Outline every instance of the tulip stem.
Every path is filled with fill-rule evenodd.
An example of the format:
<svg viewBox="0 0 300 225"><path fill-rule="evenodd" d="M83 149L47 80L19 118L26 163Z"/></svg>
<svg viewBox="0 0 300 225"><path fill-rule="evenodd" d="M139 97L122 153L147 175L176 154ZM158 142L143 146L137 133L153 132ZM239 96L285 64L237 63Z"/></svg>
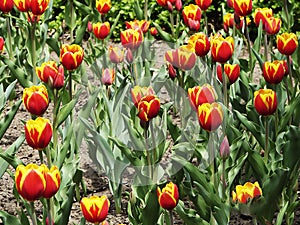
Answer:
<svg viewBox="0 0 300 225"><path fill-rule="evenodd" d="M172 210L169 210L170 224L171 225L175 224L174 223L173 215Z"/></svg>
<svg viewBox="0 0 300 225"><path fill-rule="evenodd" d="M222 190L223 198L225 201L226 197L226 169L225 165L226 161L225 159L222 159Z"/></svg>
<svg viewBox="0 0 300 225"><path fill-rule="evenodd" d="M228 80L227 76L224 71L224 64L221 64L222 72L223 88L224 102L224 104L228 110L229 107L228 96L228 90L227 86Z"/></svg>
<svg viewBox="0 0 300 225"><path fill-rule="evenodd" d="M214 162L215 164L214 158L215 160L214 145L214 132L210 132L209 135L209 141L208 145L209 149L209 161L211 173L211 180L213 183L215 188L217 188L217 187L215 179L215 167Z"/></svg>
<svg viewBox="0 0 300 225"><path fill-rule="evenodd" d="M205 34L208 35L208 23L206 11L204 11L204 13L202 14L204 14L205 28Z"/></svg>
<svg viewBox="0 0 300 225"><path fill-rule="evenodd" d="M268 118L266 115L265 120L265 137L266 137L265 141L265 145L264 160L265 164L269 163L268 162L269 152L268 146L269 138L269 133L268 122Z"/></svg>
<svg viewBox="0 0 300 225"><path fill-rule="evenodd" d="M10 17L8 16L7 15L6 20L7 32L8 40L9 54L9 58L12 59L13 57L12 42L11 32L10 21Z"/></svg>
<svg viewBox="0 0 300 225"><path fill-rule="evenodd" d="M154 165L153 178L155 182L157 179L157 172L158 174L157 167L155 166L157 159L157 153L156 149L157 151L156 146L155 135L153 127L153 125L151 122L150 127L150 128L152 140L153 152L154 150L153 155L153 161Z"/></svg>
<svg viewBox="0 0 300 225"><path fill-rule="evenodd" d="M286 15L287 25L287 31L289 32L291 27L290 26L290 16L288 10L288 4L287 0L284 0L284 11Z"/></svg>
<svg viewBox="0 0 300 225"><path fill-rule="evenodd" d="M147 157L148 169L149 176L152 180L152 171L151 158L150 151L148 143L148 128L145 128L144 131L145 145L146 155Z"/></svg>
<svg viewBox="0 0 300 225"><path fill-rule="evenodd" d="M51 224L52 225L52 215L51 206L51 202L50 198L48 199L47 200L47 210L48 216L47 214L48 220L48 224Z"/></svg>
<svg viewBox="0 0 300 225"><path fill-rule="evenodd" d="M249 56L249 63L250 77L251 82L253 78L252 65L252 59L251 44L249 33L249 32L247 24L246 16L244 17L245 31L245 35L247 40L247 44Z"/></svg>
<svg viewBox="0 0 300 225"><path fill-rule="evenodd" d="M144 16L146 22L148 19L148 0L145 0L144 9Z"/></svg>
<svg viewBox="0 0 300 225"><path fill-rule="evenodd" d="M47 161L49 169L50 168L52 164L50 151L49 147L46 147L45 152L46 150Z"/></svg>
<svg viewBox="0 0 300 225"><path fill-rule="evenodd" d="M31 211L30 215L33 225L37 225L37 219L35 211L34 202L30 202L30 205Z"/></svg>
<svg viewBox="0 0 300 225"><path fill-rule="evenodd" d="M56 153L57 149L58 140L57 125L57 113L56 115L58 104L57 106L58 102L57 100L58 96L57 94L58 94L56 89L54 89L54 105L52 113L53 113L53 148Z"/></svg>
<svg viewBox="0 0 300 225"><path fill-rule="evenodd" d="M69 91L69 96L71 102L72 99L72 73L73 72L69 71L69 87L68 85Z"/></svg>
<svg viewBox="0 0 300 225"><path fill-rule="evenodd" d="M39 154L39 157L42 165L44 162L43 155L43 151L42 150L38 150Z"/></svg>
<svg viewBox="0 0 300 225"><path fill-rule="evenodd" d="M171 27L172 37L175 38L174 22L174 17L173 12L170 12L170 17Z"/></svg>
<svg viewBox="0 0 300 225"><path fill-rule="evenodd" d="M32 65L33 69L32 74L32 80L33 84L37 84L36 67L35 69L36 65L36 44L35 37L36 23L36 19L35 17L31 28L31 43L32 41L31 46L32 44L31 49Z"/></svg>
<svg viewBox="0 0 300 225"><path fill-rule="evenodd" d="M268 61L268 36L266 32L264 35L264 57L265 61Z"/></svg>

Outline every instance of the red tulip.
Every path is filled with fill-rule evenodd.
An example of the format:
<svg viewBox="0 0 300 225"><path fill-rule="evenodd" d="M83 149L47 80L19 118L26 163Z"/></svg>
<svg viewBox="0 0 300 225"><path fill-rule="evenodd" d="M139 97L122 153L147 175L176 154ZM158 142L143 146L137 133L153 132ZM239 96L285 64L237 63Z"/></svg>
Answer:
<svg viewBox="0 0 300 225"><path fill-rule="evenodd" d="M177 205L179 200L179 193L177 185L171 182L169 182L161 191L160 187L157 187L157 191L158 201L161 207L165 209L170 210L174 209Z"/></svg>
<svg viewBox="0 0 300 225"><path fill-rule="evenodd" d="M264 62L263 65L263 75L265 79L268 83L275 84L277 84L281 82L285 74L285 70L284 66L282 62L278 60L276 60L272 62Z"/></svg>
<svg viewBox="0 0 300 225"><path fill-rule="evenodd" d="M173 64L168 63L168 67L167 65L168 69L169 76L173 81L177 75L176 69L171 65Z"/></svg>
<svg viewBox="0 0 300 225"><path fill-rule="evenodd" d="M236 13L240 16L245 16L249 15L252 11L252 0L234 0L233 5L233 6L235 13Z"/></svg>
<svg viewBox="0 0 300 225"><path fill-rule="evenodd" d="M106 219L109 209L110 203L106 196L100 196L102 197L94 196L88 197L90 198L84 197L80 202L80 207L84 217L87 221L93 223L98 224L102 222Z"/></svg>
<svg viewBox="0 0 300 225"><path fill-rule="evenodd" d="M110 9L112 5L111 6L111 1L109 0L96 0L96 7L99 13L103 14L107 14Z"/></svg>
<svg viewBox="0 0 300 225"><path fill-rule="evenodd" d="M211 51L214 61L221 63L226 63L231 57L233 53L234 49L234 41L232 37L227 37L225 40L220 34L219 36L218 34L214 36L211 41Z"/></svg>
<svg viewBox="0 0 300 225"><path fill-rule="evenodd" d="M149 95L154 95L155 93L152 87L147 87L135 86L135 87L131 89L131 97L133 102L136 108L137 106L138 108L138 105L142 98Z"/></svg>
<svg viewBox="0 0 300 225"><path fill-rule="evenodd" d="M138 104L138 116L142 121L147 122L158 115L160 108L160 100L154 95L150 95L142 97Z"/></svg>
<svg viewBox="0 0 300 225"><path fill-rule="evenodd" d="M254 105L256 110L260 115L267 116L271 115L276 111L277 107L277 99L276 92L270 89L261 89L257 91L255 91L254 96Z"/></svg>
<svg viewBox="0 0 300 225"><path fill-rule="evenodd" d="M123 62L124 58L124 50L122 50L118 47L117 46L115 47L110 46L108 50L108 54L111 62L117 64Z"/></svg>
<svg viewBox="0 0 300 225"><path fill-rule="evenodd" d="M4 47L5 43L4 39L1 35L0 37L0 52L1 54L4 50Z"/></svg>
<svg viewBox="0 0 300 225"><path fill-rule="evenodd" d="M189 5L184 7L183 11L182 12L184 22L190 29L194 31L198 31L200 28L201 10L199 6L192 4Z"/></svg>
<svg viewBox="0 0 300 225"><path fill-rule="evenodd" d="M46 187L44 192L43 195L44 198L50 198L56 194L60 187L61 179L60 173L58 169L58 167L54 166L51 167L50 170L44 165L45 168L44 169L46 183Z"/></svg>
<svg viewBox="0 0 300 225"><path fill-rule="evenodd" d="M70 45L66 44L63 44L60 51L60 60L64 67L68 70L73 70L78 68L81 64L83 60L84 54L84 52L82 48L78 45L74 44Z"/></svg>
<svg viewBox="0 0 300 225"><path fill-rule="evenodd" d="M236 192L234 191L232 191L232 198L234 202L238 201L239 203L246 204L249 200L262 195L262 191L258 182L253 183L249 182L247 182L243 185L237 185L236 188Z"/></svg>
<svg viewBox="0 0 300 225"><path fill-rule="evenodd" d="M148 31L150 24L150 22L149 21L141 20L133 20L135 21L131 21L129 22L125 21L126 27L126 29L129 29L140 30L144 33L146 33Z"/></svg>
<svg viewBox="0 0 300 225"><path fill-rule="evenodd" d="M230 84L233 84L238 78L240 74L240 66L237 64L232 65L230 64L225 64L224 67L224 72L227 77ZM217 68L217 75L220 82L223 82L223 77L221 65L218 65Z"/></svg>
<svg viewBox="0 0 300 225"><path fill-rule="evenodd" d="M204 11L208 9L212 2L212 0L195 0L195 2L201 9L202 10Z"/></svg>
<svg viewBox="0 0 300 225"><path fill-rule="evenodd" d="M115 79L115 71L112 67L112 69L106 68L107 69L103 69L102 72L102 76L101 80L102 84L106 85L107 86L112 85Z"/></svg>
<svg viewBox="0 0 300 225"><path fill-rule="evenodd" d="M298 39L296 35L297 34L291 33L284 33L280 35L277 35L276 41L277 45L277 47L280 53L286 55L291 55L294 53L298 46Z"/></svg>
<svg viewBox="0 0 300 225"><path fill-rule="evenodd" d="M47 84L52 88L58 89L58 90L64 86L64 70L62 66L58 67L57 68L56 62L52 61L48 61L50 62L46 62L42 63L41 67L36 67L36 73L40 80Z"/></svg>
<svg viewBox="0 0 300 225"><path fill-rule="evenodd" d="M281 20L279 18L269 17L270 18L266 18L264 29L267 34L272 35L277 34L279 31L281 27Z"/></svg>
<svg viewBox="0 0 300 225"><path fill-rule="evenodd" d="M103 23L99 22L95 24L93 24L93 32L96 37L97 38L101 40L103 40L109 35L110 31L110 26L109 22L105 22Z"/></svg>
<svg viewBox="0 0 300 225"><path fill-rule="evenodd" d="M196 33L189 38L188 43L189 45L193 46L193 48L197 56L203 57L204 56L209 52L210 48L210 42L207 36L203 33Z"/></svg>
<svg viewBox="0 0 300 225"><path fill-rule="evenodd" d="M199 106L198 109L198 119L201 127L206 130L209 131L213 131L217 129L221 124L223 120L223 111L221 106L219 103L213 102L215 103L205 103Z"/></svg>
<svg viewBox="0 0 300 225"><path fill-rule="evenodd" d="M205 103L212 103L216 101L217 97L216 93L213 87L209 84L205 84L202 86L196 86L192 88L189 88L188 91L189 100L193 110L196 111L197 111L199 106Z"/></svg>
<svg viewBox="0 0 300 225"><path fill-rule="evenodd" d="M157 27L151 27L150 29L150 33L153 37L157 36L158 32L156 28Z"/></svg>
<svg viewBox="0 0 300 225"><path fill-rule="evenodd" d="M273 13L272 9L268 8L257 8L254 12L253 16L255 25L258 27L261 20L264 28L266 21L267 18L273 17Z"/></svg>
<svg viewBox="0 0 300 225"><path fill-rule="evenodd" d="M120 34L121 40L121 42L124 48L128 48L132 50L136 50L140 45L143 41L144 40L143 33L141 30L129 29L124 30L126 31L121 31L121 36Z"/></svg>
<svg viewBox="0 0 300 225"><path fill-rule="evenodd" d="M2 11L4 13L9 13L13 8L14 4L14 0L2 0L0 3L0 11Z"/></svg>

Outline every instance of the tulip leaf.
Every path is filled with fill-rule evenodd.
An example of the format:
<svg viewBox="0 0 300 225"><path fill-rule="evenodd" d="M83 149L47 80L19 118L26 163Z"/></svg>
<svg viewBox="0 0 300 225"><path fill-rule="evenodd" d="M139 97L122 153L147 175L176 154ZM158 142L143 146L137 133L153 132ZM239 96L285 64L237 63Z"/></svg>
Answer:
<svg viewBox="0 0 300 225"><path fill-rule="evenodd" d="M0 139L1 139L10 125L14 118L22 102L22 100L20 99L14 104L10 110L5 116L5 117L0 120Z"/></svg>
<svg viewBox="0 0 300 225"><path fill-rule="evenodd" d="M300 149L300 132L299 128L294 126L290 126L288 131L285 135L286 142L282 149L284 149L283 154L283 166L290 169L292 172L295 168L295 166L298 166L299 168L300 160L300 151L295 151L295 149Z"/></svg>
<svg viewBox="0 0 300 225"><path fill-rule="evenodd" d="M145 206L142 210L141 216L141 220L143 225L150 225L157 224L157 222L159 218L159 213L160 207L157 198L156 188L154 185L153 188L146 194L145 199Z"/></svg>
<svg viewBox="0 0 300 225"><path fill-rule="evenodd" d="M85 13L86 14L90 14L91 13L91 9L87 6L81 3L81 1L78 1L74 0L74 3L80 11Z"/></svg>
<svg viewBox="0 0 300 225"><path fill-rule="evenodd" d="M21 224L18 218L5 212L1 210L0 211L0 217L3 223L3 225L21 225Z"/></svg>
<svg viewBox="0 0 300 225"><path fill-rule="evenodd" d="M261 19L259 24L257 37L254 42L253 47L253 49L257 52L259 52L261 47L262 35L263 27L263 23Z"/></svg>
<svg viewBox="0 0 300 225"><path fill-rule="evenodd" d="M134 11L136 15L136 17L139 21L140 20L144 19L144 15L143 11L140 6L139 3L139 1L134 1Z"/></svg>
<svg viewBox="0 0 300 225"><path fill-rule="evenodd" d="M57 39L53 38L47 38L46 42L52 49L57 55L58 57L60 54L60 48L58 44Z"/></svg>
<svg viewBox="0 0 300 225"><path fill-rule="evenodd" d="M263 68L263 64L264 62L259 53L253 48L252 47L252 51L254 54L259 63L261 70Z"/></svg>
<svg viewBox="0 0 300 225"><path fill-rule="evenodd" d="M285 213L288 207L289 203L288 200L285 204L280 210L277 216L276 224L274 225L281 225L283 221Z"/></svg>
<svg viewBox="0 0 300 225"><path fill-rule="evenodd" d="M89 19L89 15L87 15L82 21L81 25L76 31L76 37L74 43L77 44L81 44L82 42L82 40L86 31L87 26Z"/></svg>
<svg viewBox="0 0 300 225"><path fill-rule="evenodd" d="M106 38L106 40L109 40L110 39L112 34L113 34L113 32L115 29L119 21L121 14L121 12L119 12L117 16L114 20L114 22L112 26L111 27L109 34Z"/></svg>
<svg viewBox="0 0 300 225"><path fill-rule="evenodd" d="M243 155L234 162L234 166L230 168L230 169L228 173L228 185L230 188L232 184L236 177L241 171L241 169L244 164L246 159L247 159L248 155L248 153L247 153Z"/></svg>
<svg viewBox="0 0 300 225"><path fill-rule="evenodd" d="M153 24L156 28L158 32L158 33L163 40L169 42L174 42L173 37L168 33L162 30L162 28L157 23L153 22Z"/></svg>
<svg viewBox="0 0 300 225"><path fill-rule="evenodd" d="M261 180L262 182L265 179L268 174L268 169L265 164L262 157L261 156L258 152L252 150L252 151L247 152L249 153L248 159L250 164L251 164L252 168Z"/></svg>

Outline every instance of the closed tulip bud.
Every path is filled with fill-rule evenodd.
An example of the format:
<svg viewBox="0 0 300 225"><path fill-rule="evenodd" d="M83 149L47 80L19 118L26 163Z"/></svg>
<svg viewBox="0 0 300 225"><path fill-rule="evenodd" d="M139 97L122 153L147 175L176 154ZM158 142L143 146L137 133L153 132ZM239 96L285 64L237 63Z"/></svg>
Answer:
<svg viewBox="0 0 300 225"><path fill-rule="evenodd" d="M243 185L237 185L236 188L236 192L234 191L232 191L232 199L235 203L237 201L240 203L245 204L250 200L254 198L258 197L262 195L262 191L258 182L255 182L254 184L250 182L247 182Z"/></svg>
<svg viewBox="0 0 300 225"><path fill-rule="evenodd" d="M233 1L235 0L227 0L226 3L227 1L227 5L229 8L233 8Z"/></svg>
<svg viewBox="0 0 300 225"><path fill-rule="evenodd" d="M224 72L227 77L229 84L233 84L238 78L240 74L240 66L237 64L232 65L230 64L225 64L224 67ZM223 83L223 77L221 65L218 65L217 68L217 74L219 81Z"/></svg>
<svg viewBox="0 0 300 225"><path fill-rule="evenodd" d="M225 136L220 146L220 155L223 160L225 160L229 157L230 153L230 148L227 136Z"/></svg>
<svg viewBox="0 0 300 225"><path fill-rule="evenodd" d="M210 48L210 42L207 36L203 33L196 33L191 36L188 41L188 44L192 46L197 56L203 57L204 56L209 52Z"/></svg>
<svg viewBox="0 0 300 225"><path fill-rule="evenodd" d="M56 194L60 187L61 179L60 173L57 166L52 166L50 169L50 171L47 166L43 165L44 167L45 174L46 186L45 190L43 194L43 197L48 199L49 198L50 198Z"/></svg>
<svg viewBox="0 0 300 225"><path fill-rule="evenodd" d="M134 86L134 88L132 88L130 92L131 92L131 97L133 102L136 108L137 106L138 108L138 105L141 100L144 96L152 95L156 94L155 93L152 87L148 87Z"/></svg>
<svg viewBox="0 0 300 225"><path fill-rule="evenodd" d="M168 67L167 65L168 69L169 78L170 77L173 81L177 75L176 69L171 65L173 64L168 63Z"/></svg>
<svg viewBox="0 0 300 225"><path fill-rule="evenodd" d="M195 0L195 2L201 9L202 10L204 11L208 9L212 2L212 0Z"/></svg>
<svg viewBox="0 0 300 225"><path fill-rule="evenodd" d="M197 5L191 4L189 5L184 7L182 13L184 22L190 29L194 31L198 31L200 28L201 10L199 6Z"/></svg>
<svg viewBox="0 0 300 225"><path fill-rule="evenodd" d="M108 54L111 62L117 64L123 62L124 58L124 50L122 50L118 47L117 46L115 47L110 46L108 50Z"/></svg>
<svg viewBox="0 0 300 225"><path fill-rule="evenodd" d="M277 47L280 53L284 55L291 55L294 53L298 46L298 39L296 35L297 34L291 33L284 33L280 35L277 35L276 41L277 45Z"/></svg>
<svg viewBox="0 0 300 225"><path fill-rule="evenodd" d="M134 58L132 50L129 48L128 48L126 52L126 61L130 64L133 62Z"/></svg>
<svg viewBox="0 0 300 225"><path fill-rule="evenodd" d="M14 4L14 0L4 0L0 2L0 11L2 11L4 13L9 13L13 8Z"/></svg>
<svg viewBox="0 0 300 225"><path fill-rule="evenodd" d="M225 40L221 35L217 34L211 40L211 50L212 56L214 61L221 63L226 63L232 56L234 49L234 41L232 37L227 37Z"/></svg>
<svg viewBox="0 0 300 225"><path fill-rule="evenodd" d="M240 16L245 16L249 15L252 11L252 0L234 0L233 5L233 6L235 13L236 13Z"/></svg>
<svg viewBox="0 0 300 225"><path fill-rule="evenodd" d="M197 111L199 106L205 103L212 103L216 101L217 100L217 96L215 91L213 87L209 84L205 84L202 86L197 86L188 89L188 94L189 100L193 110L196 111Z"/></svg>
<svg viewBox="0 0 300 225"><path fill-rule="evenodd" d="M45 221L46 225L50 225L48 216ZM55 225L54 221L53 219L51 225Z"/></svg>
<svg viewBox="0 0 300 225"><path fill-rule="evenodd" d="M264 62L262 68L263 66L263 75L266 81L271 84L277 84L281 82L285 74L285 69L283 63L278 60L276 60L272 62Z"/></svg>
<svg viewBox="0 0 300 225"><path fill-rule="evenodd" d="M175 2L175 6L176 10L180 11L182 8L182 1L180 0L176 0Z"/></svg>
<svg viewBox="0 0 300 225"><path fill-rule="evenodd" d="M48 107L49 102L48 97L48 93L46 87L43 85L39 85L41 86L32 86L28 88L25 88L23 92L23 103L28 112L36 116L40 116L44 114L44 113Z"/></svg>
<svg viewBox="0 0 300 225"><path fill-rule="evenodd" d="M198 109L198 119L201 127L207 131L213 131L217 129L221 124L223 120L223 111L221 106L219 103L213 102L215 103L205 103L199 106Z"/></svg>
<svg viewBox="0 0 300 225"><path fill-rule="evenodd" d="M115 70L112 68L108 69L110 68L106 68L102 70L102 76L101 80L102 84L103 84L107 86L108 86L112 85L115 79Z"/></svg>
<svg viewBox="0 0 300 225"><path fill-rule="evenodd" d="M140 46L144 39L143 33L141 30L129 29L124 30L126 31L121 31L120 38L121 38L121 42L124 48L128 48L132 50L135 50Z"/></svg>
<svg viewBox="0 0 300 225"><path fill-rule="evenodd" d="M4 38L0 36L0 53L3 53L4 49L4 43L5 45Z"/></svg>
<svg viewBox="0 0 300 225"><path fill-rule="evenodd" d="M281 27L281 20L279 18L269 17L270 18L266 18L264 29L267 34L272 35L277 34L279 31Z"/></svg>
<svg viewBox="0 0 300 225"><path fill-rule="evenodd" d="M157 191L158 201L161 207L167 210L172 210L177 206L179 199L179 193L177 185L171 182L169 182L161 191L160 187L157 187Z"/></svg>
<svg viewBox="0 0 300 225"><path fill-rule="evenodd" d="M158 32L156 28L157 27L151 27L150 29L150 33L153 37L157 36Z"/></svg>
<svg viewBox="0 0 300 225"><path fill-rule="evenodd" d="M60 61L67 70L74 70L78 68L81 64L83 60L84 54L84 52L82 48L78 45L74 44L70 45L66 44L63 44L60 51Z"/></svg>
<svg viewBox="0 0 300 225"><path fill-rule="evenodd" d="M107 14L109 10L110 10L112 5L111 6L111 1L109 0L96 0L96 7L99 13L103 14Z"/></svg>
<svg viewBox="0 0 300 225"><path fill-rule="evenodd" d="M25 137L28 145L35 149L40 150L42 150L47 147L52 137L52 127L49 120L41 117L39 117L34 120L30 120L26 122L25 127Z"/></svg>
<svg viewBox="0 0 300 225"><path fill-rule="evenodd" d="M196 55L193 51L192 47L187 45L184 45L174 50L170 50L165 53L165 60L167 61L175 67L186 71L187 70L191 70L194 66L196 62Z"/></svg>
<svg viewBox="0 0 300 225"><path fill-rule="evenodd" d="M16 169L15 178L15 182L18 193L26 200L29 201L34 201L42 197L44 192L46 188L46 182L44 172L44 167L36 165L37 164L28 164L27 166L21 165L19 165Z"/></svg>
<svg viewBox="0 0 300 225"><path fill-rule="evenodd" d="M260 22L261 20L264 28L267 18L273 17L273 12L271 8L257 8L254 12L253 14L254 22L256 26L259 26Z"/></svg>
<svg viewBox="0 0 300 225"><path fill-rule="evenodd" d="M142 97L138 104L138 116L142 121L147 122L158 115L160 108L160 101L158 97L154 95L150 95Z"/></svg>
<svg viewBox="0 0 300 225"><path fill-rule="evenodd" d="M94 24L93 25L93 32L96 37L97 38L101 40L103 40L109 35L110 31L110 26L109 22L105 22L103 23L99 22Z"/></svg>
<svg viewBox="0 0 300 225"><path fill-rule="evenodd" d="M178 0L156 0L157 3L161 6L169 10L169 11L173 11L173 6L175 6L175 5ZM178 9L177 8L175 9L179 10L182 8ZM177 4L179 4L178 2Z"/></svg>
<svg viewBox="0 0 300 225"><path fill-rule="evenodd" d="M49 80L51 84L52 82L52 87L58 90L62 88L64 85L64 68L61 64L58 68L58 74L57 72L56 77L49 77Z"/></svg>
<svg viewBox="0 0 300 225"><path fill-rule="evenodd" d="M126 29L129 29L140 30L144 33L146 33L148 31L150 24L150 22L145 20L133 20L135 21L131 21L129 22L125 21Z"/></svg>
<svg viewBox="0 0 300 225"><path fill-rule="evenodd" d="M88 21L87 27L87 31L90 32L94 31L93 30L93 25L91 21Z"/></svg>
<svg viewBox="0 0 300 225"><path fill-rule="evenodd" d="M84 197L80 202L80 208L85 219L89 222L93 223L98 224L102 222L106 219L109 209L110 203L106 196L100 196L102 197L94 196L88 197L90 198Z"/></svg>
<svg viewBox="0 0 300 225"><path fill-rule="evenodd" d="M277 107L277 99L276 92L270 89L259 89L261 90L255 91L254 96L254 106L259 115L267 116L271 115L276 111Z"/></svg>

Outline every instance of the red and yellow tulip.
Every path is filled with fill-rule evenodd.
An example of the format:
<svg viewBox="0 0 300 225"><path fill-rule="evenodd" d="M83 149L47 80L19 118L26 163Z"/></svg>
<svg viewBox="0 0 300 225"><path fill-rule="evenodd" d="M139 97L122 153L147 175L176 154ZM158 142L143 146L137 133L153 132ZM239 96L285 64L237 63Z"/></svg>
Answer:
<svg viewBox="0 0 300 225"><path fill-rule="evenodd" d="M31 1L27 0L14 0L14 3L17 9L22 12L28 12L30 9L31 5Z"/></svg>
<svg viewBox="0 0 300 225"><path fill-rule="evenodd" d="M254 96L254 106L259 115L267 116L271 115L276 111L277 107L277 99L276 92L270 89L259 89L261 90L255 91Z"/></svg>
<svg viewBox="0 0 300 225"><path fill-rule="evenodd" d="M47 147L52 137L52 127L49 120L41 117L39 117L34 120L30 120L26 122L25 127L25 137L28 145L35 149L40 150L42 150Z"/></svg>
<svg viewBox="0 0 300 225"><path fill-rule="evenodd" d="M138 108L138 105L141 100L144 96L152 95L156 94L155 93L152 87L148 87L134 86L135 87L131 89L131 97L133 102L136 108L137 106Z"/></svg>
<svg viewBox="0 0 300 225"><path fill-rule="evenodd" d="M253 14L254 22L256 26L259 26L260 21L262 21L263 27L265 26L266 20L268 18L273 17L273 12L271 8L257 8L254 12Z"/></svg>
<svg viewBox="0 0 300 225"><path fill-rule="evenodd" d="M237 20L236 22L235 19L234 14L230 13L226 13L224 17L223 18L223 25L225 32L229 32L229 28L233 28L234 22L235 22L235 27L238 29L242 29L242 28L244 25L244 17L239 16L235 17L237 18ZM247 19L247 24L248 26L251 22L251 21L247 16L246 21Z"/></svg>
<svg viewBox="0 0 300 225"><path fill-rule="evenodd" d="M99 196L93 196L89 197L84 197L80 202L80 208L85 219L89 222L93 223L98 224L102 222L106 219L109 209L110 203L107 197L105 196L97 197Z"/></svg>
<svg viewBox="0 0 300 225"><path fill-rule="evenodd" d="M280 35L277 35L276 41L277 45L277 47L280 53L286 55L291 55L294 53L298 46L298 39L295 33L284 33Z"/></svg>
<svg viewBox="0 0 300 225"><path fill-rule="evenodd" d="M245 204L251 199L258 197L262 195L262 191L258 182L253 183L249 182L247 182L243 185L237 185L236 187L236 191L232 191L232 199L235 203L237 201L240 203Z"/></svg>
<svg viewBox="0 0 300 225"><path fill-rule="evenodd" d="M29 201L34 201L42 197L44 192L46 188L46 182L44 173L44 166L39 166L35 164L28 164L27 166L21 165L19 165L16 169L15 178L15 182L18 193L26 200Z"/></svg>
<svg viewBox="0 0 300 225"><path fill-rule="evenodd" d="M237 64L225 64L224 67L224 72L227 77L229 84L233 84L238 78L240 74L240 66ZM223 83L223 77L221 65L218 65L217 70L217 74L219 81Z"/></svg>
<svg viewBox="0 0 300 225"><path fill-rule="evenodd" d="M111 62L117 64L123 62L124 58L124 52L123 48L122 51L118 46L114 47L110 46L108 50L108 54Z"/></svg>
<svg viewBox="0 0 300 225"><path fill-rule="evenodd" d="M61 179L60 173L58 167L54 166L53 165L50 169L50 171L47 166L44 165L44 170L46 183L46 187L44 192L43 195L44 198L50 198L56 194L60 187Z"/></svg>
<svg viewBox="0 0 300 225"><path fill-rule="evenodd" d="M265 22L264 27L265 32L270 35L273 35L278 33L281 27L281 19L272 17L268 17L270 18L266 18Z"/></svg>
<svg viewBox="0 0 300 225"><path fill-rule="evenodd" d="M150 24L150 22L145 20L133 20L135 21L131 21L129 22L125 21L126 27L126 29L131 29L140 30L144 33L146 33L148 31Z"/></svg>
<svg viewBox="0 0 300 225"><path fill-rule="evenodd" d="M232 56L234 49L234 39L231 37L223 38L222 35L216 34L211 40L211 50L212 56L214 61L221 63L226 63Z"/></svg>
<svg viewBox="0 0 300 225"><path fill-rule="evenodd" d="M103 23L99 22L94 24L93 25L93 32L96 37L97 38L101 40L103 40L109 35L110 31L110 26L109 22L105 22Z"/></svg>
<svg viewBox="0 0 300 225"><path fill-rule="evenodd" d="M102 75L101 80L102 84L106 85L107 86L112 85L115 79L115 72L114 68L106 68L102 70Z"/></svg>
<svg viewBox="0 0 300 225"><path fill-rule="evenodd" d="M120 35L121 41L121 42L124 48L128 48L132 50L135 50L140 46L144 39L143 32L140 30L131 29L127 29L123 31L122 30Z"/></svg>
<svg viewBox="0 0 300 225"><path fill-rule="evenodd" d="M154 95L148 95L143 97L142 97L138 104L138 116L143 122L147 122L158 115L160 108L160 101L158 97Z"/></svg>
<svg viewBox="0 0 300 225"><path fill-rule="evenodd" d="M174 50L170 50L165 53L165 60L167 61L175 67L184 70L191 70L194 66L196 62L196 55L193 50L192 46L186 45L184 45Z"/></svg>
<svg viewBox="0 0 300 225"><path fill-rule="evenodd" d="M195 0L195 2L201 9L202 10L204 11L208 9L212 2L212 0Z"/></svg>
<svg viewBox="0 0 300 225"><path fill-rule="evenodd" d="M184 7L182 13L184 22L190 29L194 31L198 31L200 29L201 11L200 7L199 6L194 4L190 4L190 5Z"/></svg>
<svg viewBox="0 0 300 225"><path fill-rule="evenodd" d="M14 2L18 10L22 12L27 12L31 11L35 16L38 16L43 14L47 8L50 1L51 0L14 0Z"/></svg>
<svg viewBox="0 0 300 225"><path fill-rule="evenodd" d="M4 13L9 13L13 8L14 4L14 0L2 0L0 3L0 11L2 11Z"/></svg>
<svg viewBox="0 0 300 225"><path fill-rule="evenodd" d="M173 80L174 80L177 75L176 69L174 68L172 64L168 63L167 65L169 77Z"/></svg>
<svg viewBox="0 0 300 225"><path fill-rule="evenodd" d="M44 114L44 113L48 107L49 102L48 97L48 93L46 88L44 85L40 85L38 86L32 86L28 88L25 88L23 92L23 103L28 112L36 116L40 116Z"/></svg>
<svg viewBox="0 0 300 225"><path fill-rule="evenodd" d="M177 206L179 199L179 193L177 185L171 182L169 182L161 191L160 187L157 187L157 191L158 201L161 207L167 210L171 210L175 208Z"/></svg>
<svg viewBox="0 0 300 225"><path fill-rule="evenodd" d="M81 64L83 60L84 54L84 52L82 48L78 45L74 44L70 45L66 44L63 44L60 51L60 60L64 67L68 70L73 70L78 68Z"/></svg>
<svg viewBox="0 0 300 225"><path fill-rule="evenodd" d="M264 62L262 67L263 69L263 75L266 81L271 84L277 84L281 82L285 74L285 70L284 65L281 61L277 60L276 60L272 62Z"/></svg>
<svg viewBox="0 0 300 225"><path fill-rule="evenodd" d="M197 56L203 57L204 56L209 52L210 48L210 42L207 36L203 33L196 33L191 36L188 41L188 45L191 45L193 48Z"/></svg>
<svg viewBox="0 0 300 225"><path fill-rule="evenodd" d="M96 7L99 13L103 14L107 14L108 12L111 8L112 4L111 5L111 0L96 0Z"/></svg>
<svg viewBox="0 0 300 225"><path fill-rule="evenodd" d="M182 7L182 3L181 0L156 0L157 3L161 6L169 10L169 11L173 11L173 7L175 6L175 9L179 11L179 9L180 11Z"/></svg>
<svg viewBox="0 0 300 225"><path fill-rule="evenodd" d="M157 27L151 27L150 30L150 34L154 37L156 37L158 33L158 32L156 28Z"/></svg>
<svg viewBox="0 0 300 225"><path fill-rule="evenodd" d="M201 104L198 108L198 119L201 127L207 131L213 131L215 130L222 124L223 120L223 111L221 105L218 103L215 102L211 103L207 103Z"/></svg>
<svg viewBox="0 0 300 225"><path fill-rule="evenodd" d="M233 5L233 6L235 13L239 15L240 16L245 16L249 15L252 11L252 0L234 0Z"/></svg>
<svg viewBox="0 0 300 225"><path fill-rule="evenodd" d="M36 67L36 73L39 78L42 82L46 83L52 88L59 89L63 87L64 85L64 70L62 66L58 67L55 61L47 61L49 62L44 62L40 67Z"/></svg>
<svg viewBox="0 0 300 225"><path fill-rule="evenodd" d="M215 91L213 87L209 84L205 84L202 86L197 86L188 89L188 94L189 100L193 110L196 111L197 111L199 106L205 103L212 103L216 101L217 100L217 96Z"/></svg>

